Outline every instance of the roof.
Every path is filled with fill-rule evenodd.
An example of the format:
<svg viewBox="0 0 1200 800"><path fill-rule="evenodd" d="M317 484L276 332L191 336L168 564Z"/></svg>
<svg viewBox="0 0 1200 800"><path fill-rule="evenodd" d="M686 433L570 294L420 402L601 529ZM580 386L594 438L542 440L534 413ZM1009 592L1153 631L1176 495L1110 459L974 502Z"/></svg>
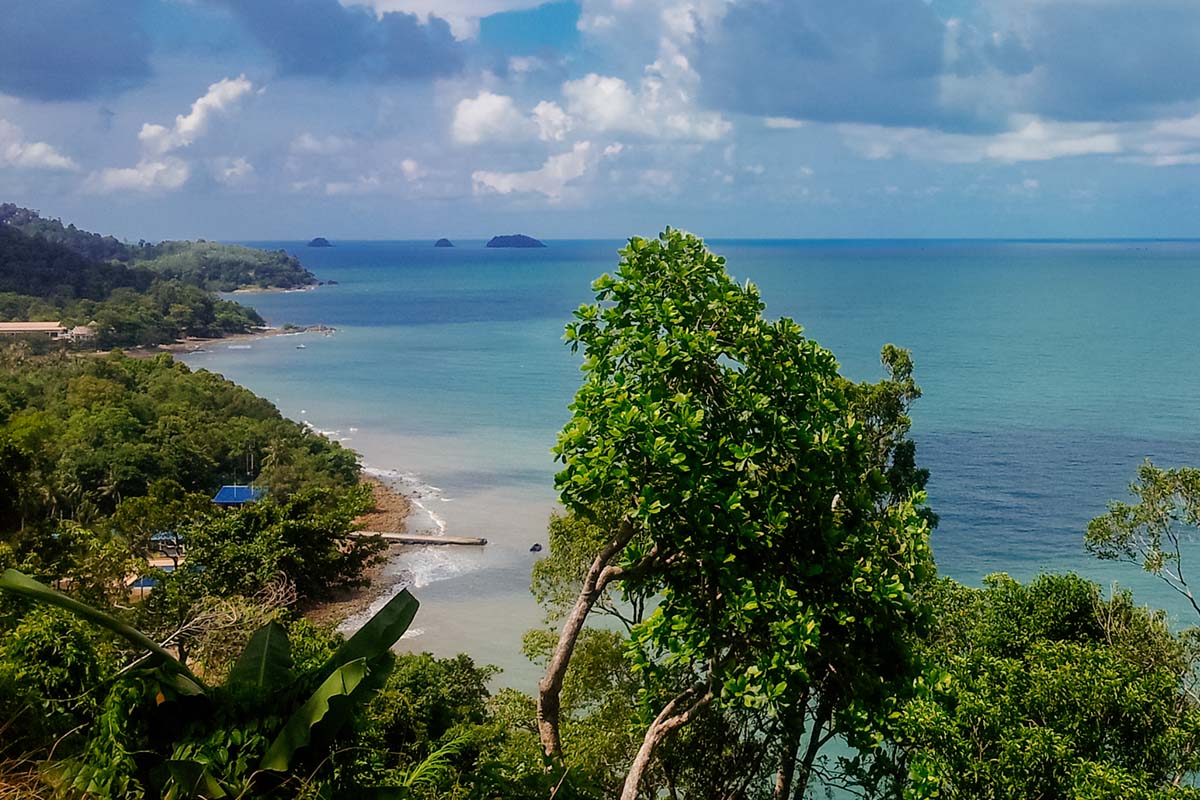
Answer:
<svg viewBox="0 0 1200 800"><path fill-rule="evenodd" d="M252 486L226 485L221 487L213 498L214 503L220 505L240 505L260 499L263 493L261 489Z"/></svg>
<svg viewBox="0 0 1200 800"><path fill-rule="evenodd" d="M34 322L0 322L0 332L58 332L66 330L60 322L42 321L36 321Z"/></svg>

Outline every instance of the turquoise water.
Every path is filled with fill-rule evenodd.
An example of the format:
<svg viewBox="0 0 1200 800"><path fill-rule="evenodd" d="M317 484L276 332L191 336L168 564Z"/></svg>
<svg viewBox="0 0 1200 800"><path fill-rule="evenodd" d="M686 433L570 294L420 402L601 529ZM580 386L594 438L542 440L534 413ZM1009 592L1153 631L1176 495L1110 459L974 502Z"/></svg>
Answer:
<svg viewBox="0 0 1200 800"><path fill-rule="evenodd" d="M1200 339L1195 308L1200 295L1200 242L711 241L733 275L759 284L770 315L789 315L838 356L846 375L860 379L879 377L878 351L888 341L912 349L924 395L914 413L919 461L932 470L929 498L943 521L932 539L941 571L970 584L996 570L1027 578L1041 571L1071 570L1136 589L1138 598L1190 619L1172 593L1131 567L1097 562L1082 549L1083 527L1112 498L1122 498L1138 464L1149 456L1162 465L1200 464ZM441 653L466 652L506 668L506 681L530 689L536 672L518 655L520 634L542 618L528 594L531 543L544 540L545 519L554 507L552 446L579 378L577 360L561 342L562 328L575 306L590 299L590 280L616 266L619 242L562 241L541 250L486 250L480 242L458 242L456 249L434 249L429 242L345 242L332 249L307 249L299 243L254 243L293 251L321 278L339 283L306 292L238 296L273 323L332 324L337 334L275 337L238 350L222 345L185 359L194 367L215 370L276 402L283 412L343 440L417 497L422 507L414 527L489 538L483 550L405 551L390 568L396 579L413 583L423 604L409 646Z"/></svg>

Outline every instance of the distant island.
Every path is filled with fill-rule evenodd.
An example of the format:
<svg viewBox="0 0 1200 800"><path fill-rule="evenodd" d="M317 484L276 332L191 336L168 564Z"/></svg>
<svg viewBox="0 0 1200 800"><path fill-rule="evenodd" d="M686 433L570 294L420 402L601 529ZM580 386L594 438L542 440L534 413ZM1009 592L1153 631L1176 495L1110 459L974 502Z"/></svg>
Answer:
<svg viewBox="0 0 1200 800"><path fill-rule="evenodd" d="M486 247L491 248L543 248L547 246L544 243L534 238L520 234L507 235L495 236L487 243Z"/></svg>
<svg viewBox="0 0 1200 800"><path fill-rule="evenodd" d="M445 238L440 238L435 242L434 247L443 248L451 248L455 246L449 239Z"/></svg>
<svg viewBox="0 0 1200 800"><path fill-rule="evenodd" d="M325 237L316 237L309 241L307 245L309 247L318 247L323 248L334 247Z"/></svg>

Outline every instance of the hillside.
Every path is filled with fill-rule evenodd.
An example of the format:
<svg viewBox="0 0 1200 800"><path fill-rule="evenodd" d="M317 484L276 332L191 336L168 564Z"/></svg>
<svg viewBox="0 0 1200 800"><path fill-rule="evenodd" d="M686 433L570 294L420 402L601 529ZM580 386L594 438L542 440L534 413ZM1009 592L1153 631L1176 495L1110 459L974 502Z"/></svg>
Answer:
<svg viewBox="0 0 1200 800"><path fill-rule="evenodd" d="M189 336L210 337L246 332L264 323L254 310L214 296L212 290L230 285L293 286L295 280L309 282L311 275L286 255L202 242L131 246L68 226L11 205L0 206L0 321L55 320L71 326L92 324L97 336L94 343L102 348L161 344ZM98 258L87 254L96 253L112 258Z"/></svg>
<svg viewBox="0 0 1200 800"><path fill-rule="evenodd" d="M169 280L176 280L209 291L230 291L240 288L296 288L318 283L315 276L301 265L299 260L283 251L267 251L235 245L228 245L203 240L125 243L113 237L81 230L58 219L43 218L39 212L3 202L0 206L0 229L12 229L72 252L90 262L117 262L142 267Z"/></svg>

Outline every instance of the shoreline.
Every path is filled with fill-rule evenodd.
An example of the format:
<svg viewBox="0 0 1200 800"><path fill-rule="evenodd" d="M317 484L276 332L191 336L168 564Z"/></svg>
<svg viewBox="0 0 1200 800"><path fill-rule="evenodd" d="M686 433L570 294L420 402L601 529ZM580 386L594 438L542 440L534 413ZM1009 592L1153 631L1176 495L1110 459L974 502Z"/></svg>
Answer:
<svg viewBox="0 0 1200 800"><path fill-rule="evenodd" d="M162 353L185 354L204 352L208 350L210 345L217 345L221 343L237 343L257 341L275 337L315 333L332 334L337 330L328 325L317 324L305 326L288 328L280 327L265 327L242 333L233 333L220 337L211 338L201 337L191 337L173 342L144 347L121 349L125 354L133 358L151 358Z"/></svg>
<svg viewBox="0 0 1200 800"><path fill-rule="evenodd" d="M405 545L392 543L380 553L378 561L363 571L364 586L344 590L338 597L305 608L301 614L314 624L335 629L348 619L363 613L386 592L393 588L394 584L383 580L383 571ZM354 521L359 529L385 532L402 533L406 531L408 518L414 505L408 497L364 470L360 477L360 483L372 487L373 507Z"/></svg>

